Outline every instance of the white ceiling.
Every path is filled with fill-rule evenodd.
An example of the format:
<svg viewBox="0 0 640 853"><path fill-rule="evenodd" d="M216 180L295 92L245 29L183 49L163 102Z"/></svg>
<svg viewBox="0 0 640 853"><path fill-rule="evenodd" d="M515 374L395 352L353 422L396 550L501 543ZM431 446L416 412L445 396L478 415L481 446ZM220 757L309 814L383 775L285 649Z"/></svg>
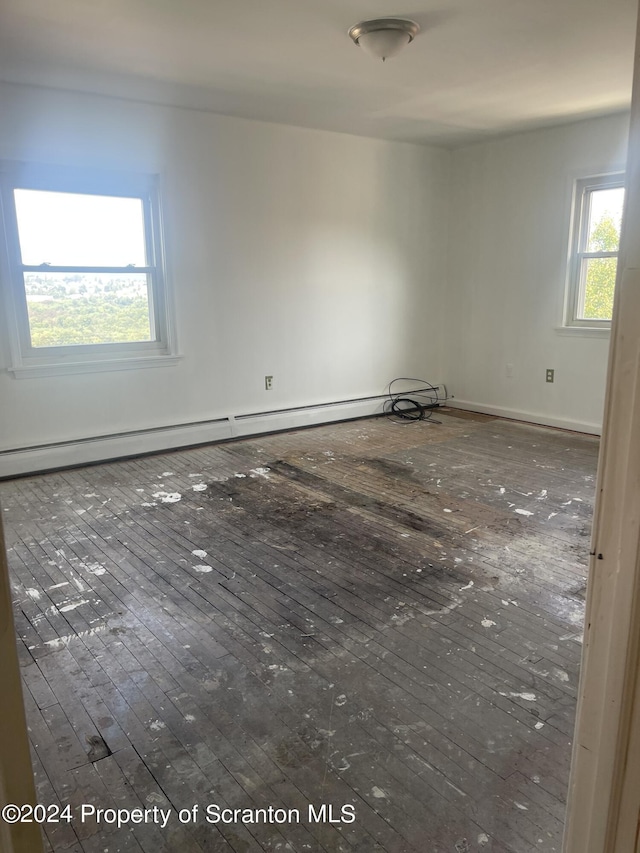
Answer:
<svg viewBox="0 0 640 853"><path fill-rule="evenodd" d="M395 0L2 0L0 11L0 79L102 93L155 102L189 106L235 115L384 138L451 145L518 130L620 111L629 107L635 38L636 0L413 0L408 4ZM350 41L346 31L359 20L387 16L412 17L423 31L401 54L385 63L376 62Z"/></svg>

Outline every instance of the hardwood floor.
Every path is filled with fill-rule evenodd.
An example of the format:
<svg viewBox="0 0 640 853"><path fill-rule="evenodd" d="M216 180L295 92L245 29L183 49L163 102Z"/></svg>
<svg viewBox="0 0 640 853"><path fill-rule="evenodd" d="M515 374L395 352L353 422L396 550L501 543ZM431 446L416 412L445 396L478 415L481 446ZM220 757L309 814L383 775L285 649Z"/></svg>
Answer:
<svg viewBox="0 0 640 853"><path fill-rule="evenodd" d="M451 411L435 415L441 423L395 424L385 419L364 420L0 483L39 802L73 806L73 823L46 824L46 850L81 852L291 851L437 853L560 851L581 642L581 626L598 442L591 437ZM79 817L82 802L103 809L172 809L166 827L151 823L116 825ZM202 815L208 804L248 811L229 823L208 823ZM355 809L355 822L314 822L308 805L332 804L334 821ZM198 821L181 823L178 811L200 805ZM284 823L256 809L295 810Z"/></svg>

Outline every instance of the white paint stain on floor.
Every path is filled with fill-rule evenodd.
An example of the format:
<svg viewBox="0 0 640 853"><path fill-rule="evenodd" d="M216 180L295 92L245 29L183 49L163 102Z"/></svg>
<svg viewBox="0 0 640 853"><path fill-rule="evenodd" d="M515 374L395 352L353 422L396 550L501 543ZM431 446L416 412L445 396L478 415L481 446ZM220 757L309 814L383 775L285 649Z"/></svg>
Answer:
<svg viewBox="0 0 640 853"><path fill-rule="evenodd" d="M106 630L106 625L102 625L74 634L64 636L43 642L44 644L53 648L59 648L66 645L73 640L81 639L94 636L97 633Z"/></svg>
<svg viewBox="0 0 640 853"><path fill-rule="evenodd" d="M503 696L513 698L520 698L526 701L534 702L537 698L535 693L529 692L512 692L506 693L500 692L500 695Z"/></svg>
<svg viewBox="0 0 640 853"><path fill-rule="evenodd" d="M443 615L450 612L454 610L462 604L462 599L456 599L450 604L444 607L438 609L434 609L425 611L425 615L431 616L432 615Z"/></svg>
<svg viewBox="0 0 640 853"><path fill-rule="evenodd" d="M167 802L163 796L156 792L153 792L147 795L145 799L147 803L163 803Z"/></svg>
<svg viewBox="0 0 640 853"><path fill-rule="evenodd" d="M159 492L153 493L153 497L159 500L163 503L175 503L181 500L182 495L179 493L171 493L163 491L157 491Z"/></svg>
<svg viewBox="0 0 640 853"><path fill-rule="evenodd" d="M212 567L207 565L202 564L198 564L194 566L195 571L199 573L209 573L213 571Z"/></svg>
<svg viewBox="0 0 640 853"><path fill-rule="evenodd" d="M208 555L206 551L201 549L194 549L196 550L192 550L191 554L201 560L205 559Z"/></svg>
<svg viewBox="0 0 640 853"><path fill-rule="evenodd" d="M88 600L81 600L81 601L66 605L58 608L60 612L68 612L74 610L79 607L83 605L90 603Z"/></svg>

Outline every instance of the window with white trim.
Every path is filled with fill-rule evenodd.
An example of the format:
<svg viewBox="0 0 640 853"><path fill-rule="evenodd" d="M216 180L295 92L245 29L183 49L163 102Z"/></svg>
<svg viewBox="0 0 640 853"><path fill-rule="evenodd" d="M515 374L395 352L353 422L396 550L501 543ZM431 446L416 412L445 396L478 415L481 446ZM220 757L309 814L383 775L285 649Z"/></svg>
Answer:
<svg viewBox="0 0 640 853"><path fill-rule="evenodd" d="M571 251L569 264L565 322L566 326L597 329L610 327L612 316L624 196L624 175L617 174L582 179L576 182L574 202Z"/></svg>
<svg viewBox="0 0 640 853"><path fill-rule="evenodd" d="M157 182L155 177L91 172L5 163L2 169L2 208L7 250L3 272L13 363L11 369L18 375L69 369L108 369L158 363L164 357L172 355L172 347L164 269Z"/></svg>

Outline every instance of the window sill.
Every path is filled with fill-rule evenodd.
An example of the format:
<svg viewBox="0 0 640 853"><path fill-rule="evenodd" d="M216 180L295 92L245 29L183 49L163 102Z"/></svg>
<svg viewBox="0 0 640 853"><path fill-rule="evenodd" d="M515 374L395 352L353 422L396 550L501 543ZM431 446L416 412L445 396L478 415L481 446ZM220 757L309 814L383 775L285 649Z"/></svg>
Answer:
<svg viewBox="0 0 640 853"><path fill-rule="evenodd" d="M609 339L611 332L611 327L568 326L555 327L555 332L560 335L564 335L572 337L599 338Z"/></svg>
<svg viewBox="0 0 640 853"><path fill-rule="evenodd" d="M85 361L52 362L15 365L6 369L17 379L36 378L72 374L81 374L162 367L176 366L184 356L178 355L156 355L150 356L124 357L120 358Z"/></svg>

